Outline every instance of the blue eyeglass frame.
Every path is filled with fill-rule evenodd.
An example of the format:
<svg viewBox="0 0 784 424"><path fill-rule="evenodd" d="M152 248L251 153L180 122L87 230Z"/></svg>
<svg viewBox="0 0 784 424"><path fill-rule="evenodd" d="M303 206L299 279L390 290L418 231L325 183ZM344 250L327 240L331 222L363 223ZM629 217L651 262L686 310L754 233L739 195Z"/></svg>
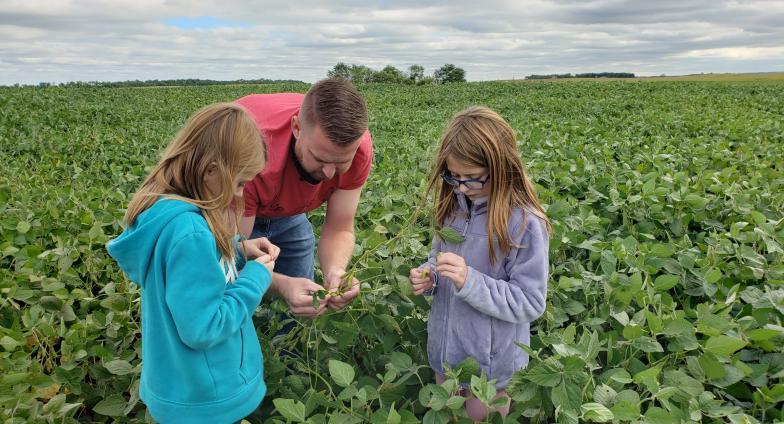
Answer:
<svg viewBox="0 0 784 424"><path fill-rule="evenodd" d="M448 174L445 169L440 175L443 180L448 184L455 187L459 187L461 184L466 186L467 189L472 190L479 190L483 189L490 176L485 177L484 180L477 178L461 180L454 177ZM476 187L469 186L469 183L479 183L480 185L478 188Z"/></svg>

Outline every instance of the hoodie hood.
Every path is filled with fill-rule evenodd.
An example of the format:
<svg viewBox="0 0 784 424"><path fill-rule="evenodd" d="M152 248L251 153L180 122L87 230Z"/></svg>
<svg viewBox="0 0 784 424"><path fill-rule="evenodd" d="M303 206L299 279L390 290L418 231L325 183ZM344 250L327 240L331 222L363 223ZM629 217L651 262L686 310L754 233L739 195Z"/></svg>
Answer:
<svg viewBox="0 0 784 424"><path fill-rule="evenodd" d="M143 288L145 277L150 264L154 260L155 245L165 227L176 217L185 213L200 213L199 207L180 200L162 198L138 216L133 225L127 228L116 238L110 241L107 245L108 253L114 258L130 280Z"/></svg>

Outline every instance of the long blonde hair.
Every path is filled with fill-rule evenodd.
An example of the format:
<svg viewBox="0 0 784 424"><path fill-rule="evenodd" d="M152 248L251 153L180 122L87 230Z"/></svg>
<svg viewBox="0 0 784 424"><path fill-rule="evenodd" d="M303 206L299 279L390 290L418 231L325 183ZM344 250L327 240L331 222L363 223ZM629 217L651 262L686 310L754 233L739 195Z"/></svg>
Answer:
<svg viewBox="0 0 784 424"><path fill-rule="evenodd" d="M233 103L217 103L205 107L194 113L171 141L155 168L149 174L131 200L124 218L126 225L132 225L140 214L149 208L161 197L176 199L191 203L200 209L209 227L216 239L218 249L225 258L233 258L232 238L238 233L238 215L243 209L242 198L235 198L234 189L238 181L252 178L264 168L267 159L265 143L253 120L241 106ZM219 193L210 193L205 184L205 176L209 167L214 165L220 182ZM234 222L230 223L226 216L231 214ZM227 213L233 207L233 213Z"/></svg>
<svg viewBox="0 0 784 424"><path fill-rule="evenodd" d="M486 107L474 106L457 113L453 118L442 137L427 192L436 191L435 218L440 227L456 209L456 199L452 186L444 183L440 177L441 173L447 169L446 161L448 157L466 165L487 168L489 176L488 218L487 222L488 246L491 263L496 261L496 242L502 253L507 254L513 245L508 229L508 224L514 207L523 208L523 220L521 231L526 228L526 207L545 222L549 234L551 230L551 225L539 201L532 183L521 160L516 141L515 132L507 122L496 112Z"/></svg>

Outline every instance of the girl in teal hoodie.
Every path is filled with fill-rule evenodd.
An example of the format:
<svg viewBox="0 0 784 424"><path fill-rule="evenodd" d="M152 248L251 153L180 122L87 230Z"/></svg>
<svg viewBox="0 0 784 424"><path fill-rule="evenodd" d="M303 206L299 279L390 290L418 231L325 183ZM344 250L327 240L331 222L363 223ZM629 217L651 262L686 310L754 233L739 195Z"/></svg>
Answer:
<svg viewBox="0 0 784 424"><path fill-rule="evenodd" d="M163 423L229 423L238 421L256 409L266 392L260 345L251 319L271 281L271 274L279 249L264 239L236 242L238 212L242 210L243 186L264 168L266 161L265 144L253 121L240 105L224 103L209 106L195 113L175 137L130 202L125 218L127 229L107 246L109 252L129 278L141 287L142 331L142 363L140 395L154 419ZM250 258L240 272L237 267Z"/></svg>

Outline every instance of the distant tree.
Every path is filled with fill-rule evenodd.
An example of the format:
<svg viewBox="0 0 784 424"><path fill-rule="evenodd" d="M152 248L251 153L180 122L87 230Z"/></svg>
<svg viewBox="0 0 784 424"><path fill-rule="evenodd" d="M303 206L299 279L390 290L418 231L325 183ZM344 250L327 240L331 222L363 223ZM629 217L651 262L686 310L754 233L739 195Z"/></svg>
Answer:
<svg viewBox="0 0 784 424"><path fill-rule="evenodd" d="M372 75L371 81L377 83L401 83L405 82L406 78L401 71L390 65L388 65L380 71L376 72Z"/></svg>
<svg viewBox="0 0 784 424"><path fill-rule="evenodd" d="M418 64L414 64L409 67L409 72L408 77L413 83L418 84L423 80L424 76L424 67Z"/></svg>
<svg viewBox="0 0 784 424"><path fill-rule="evenodd" d="M327 76L330 78L341 78L349 80L351 79L351 72L349 66L342 62L338 62L332 69L327 72Z"/></svg>
<svg viewBox="0 0 784 424"><path fill-rule="evenodd" d="M465 82L465 71L461 68L457 67L452 64L446 64L435 71L433 77L436 83L442 84L446 83L457 82Z"/></svg>
<svg viewBox="0 0 784 424"><path fill-rule="evenodd" d="M356 84L359 83L367 83L372 82L373 75L375 71L368 67L363 65L355 65L351 64L349 72L351 82Z"/></svg>

